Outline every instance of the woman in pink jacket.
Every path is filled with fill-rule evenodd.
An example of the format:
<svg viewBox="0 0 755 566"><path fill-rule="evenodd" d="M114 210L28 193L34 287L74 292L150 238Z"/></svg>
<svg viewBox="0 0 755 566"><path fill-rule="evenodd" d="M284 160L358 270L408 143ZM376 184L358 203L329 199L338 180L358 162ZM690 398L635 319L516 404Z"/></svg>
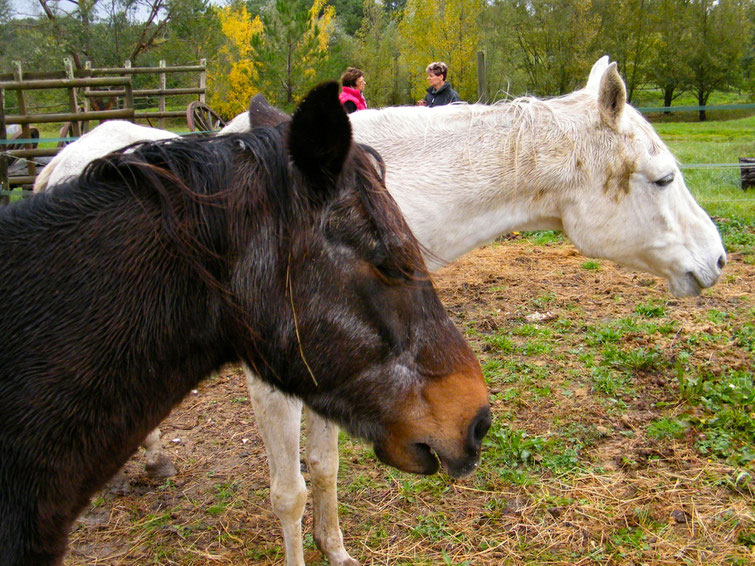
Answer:
<svg viewBox="0 0 755 566"><path fill-rule="evenodd" d="M363 110L367 108L367 104L362 92L367 84L362 71L353 67L348 67L341 77L342 91L339 96L339 100L349 114L358 110Z"/></svg>

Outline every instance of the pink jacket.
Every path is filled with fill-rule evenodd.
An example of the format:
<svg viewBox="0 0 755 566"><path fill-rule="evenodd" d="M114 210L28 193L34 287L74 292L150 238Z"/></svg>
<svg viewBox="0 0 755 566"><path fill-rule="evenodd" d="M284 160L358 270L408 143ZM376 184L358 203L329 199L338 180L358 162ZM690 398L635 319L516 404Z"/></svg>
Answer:
<svg viewBox="0 0 755 566"><path fill-rule="evenodd" d="M356 106L358 110L363 110L367 108L367 104L361 92L357 88L344 86L339 96L339 100L342 105L347 101L353 102Z"/></svg>

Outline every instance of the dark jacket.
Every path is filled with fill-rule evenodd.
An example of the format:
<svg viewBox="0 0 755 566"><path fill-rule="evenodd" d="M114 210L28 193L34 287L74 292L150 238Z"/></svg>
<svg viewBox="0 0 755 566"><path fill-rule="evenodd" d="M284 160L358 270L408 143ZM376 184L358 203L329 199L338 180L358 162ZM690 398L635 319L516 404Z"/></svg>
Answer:
<svg viewBox="0 0 755 566"><path fill-rule="evenodd" d="M449 82L445 82L441 88L436 91L433 87L428 87L425 99L428 107L441 106L460 100L458 93L452 88Z"/></svg>

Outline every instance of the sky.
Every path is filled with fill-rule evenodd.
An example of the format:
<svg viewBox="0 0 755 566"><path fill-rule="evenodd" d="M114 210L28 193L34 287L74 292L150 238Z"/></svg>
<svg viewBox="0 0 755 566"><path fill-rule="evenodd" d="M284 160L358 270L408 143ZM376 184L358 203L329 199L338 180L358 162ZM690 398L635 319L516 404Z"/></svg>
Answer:
<svg viewBox="0 0 755 566"><path fill-rule="evenodd" d="M13 8L15 15L19 17L30 16L35 16L41 14L42 10L38 1L39 0L10 0L10 3ZM67 11L71 11L74 7L72 3L64 1L60 3ZM225 3L225 0L210 0L211 4L221 5ZM143 10L145 18L147 14L147 9Z"/></svg>

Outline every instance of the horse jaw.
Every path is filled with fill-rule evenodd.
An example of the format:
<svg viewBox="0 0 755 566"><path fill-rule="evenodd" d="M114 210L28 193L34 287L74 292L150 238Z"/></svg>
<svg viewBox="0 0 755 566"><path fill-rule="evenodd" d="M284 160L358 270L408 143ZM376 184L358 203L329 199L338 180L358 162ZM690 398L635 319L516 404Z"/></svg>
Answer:
<svg viewBox="0 0 755 566"><path fill-rule="evenodd" d="M726 261L726 253L715 225L690 194L679 174L673 185L661 189L650 186L645 179L635 179L628 193L605 198L622 199L620 204L603 202L599 199L588 202L573 202L563 208L564 231L581 253L589 257L607 259L628 268L640 270L666 279L671 294L676 297L699 296L703 290L717 284Z"/></svg>

